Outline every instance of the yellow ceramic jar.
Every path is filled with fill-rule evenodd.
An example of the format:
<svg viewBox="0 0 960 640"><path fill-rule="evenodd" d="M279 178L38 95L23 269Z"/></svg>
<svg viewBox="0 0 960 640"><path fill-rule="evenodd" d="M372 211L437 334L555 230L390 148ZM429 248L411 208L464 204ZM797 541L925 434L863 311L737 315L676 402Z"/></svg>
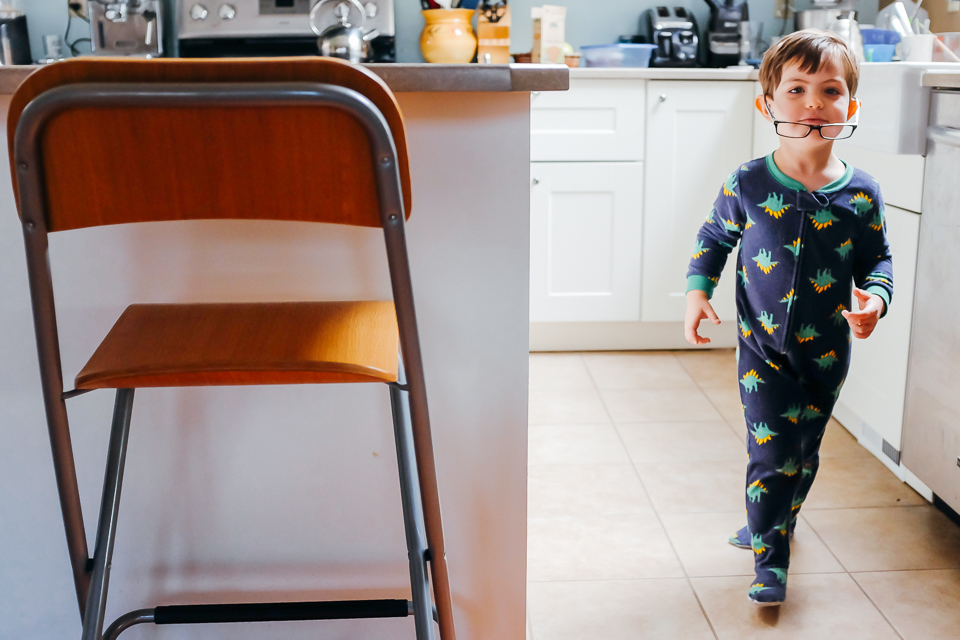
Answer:
<svg viewBox="0 0 960 640"><path fill-rule="evenodd" d="M471 23L475 11L470 9L434 9L421 11L426 22L420 38L420 45L424 58L431 63L470 63L476 53L477 43Z"/></svg>

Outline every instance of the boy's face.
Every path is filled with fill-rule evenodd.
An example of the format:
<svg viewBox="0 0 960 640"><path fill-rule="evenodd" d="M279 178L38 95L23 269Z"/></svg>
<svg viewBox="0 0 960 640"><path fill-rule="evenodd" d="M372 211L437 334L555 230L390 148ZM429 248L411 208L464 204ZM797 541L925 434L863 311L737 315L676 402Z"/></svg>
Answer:
<svg viewBox="0 0 960 640"><path fill-rule="evenodd" d="M799 62L791 62L784 67L779 85L771 96L766 96L766 102L776 120L814 125L847 122L857 110L857 104L851 97L841 67L830 60L823 59L816 74L801 71ZM781 138L781 143L789 139L791 145L813 147L833 142L824 139L815 130L805 138L799 139ZM763 104L763 95L757 99L757 106L768 121L773 121ZM824 130L825 135L836 135L840 132L838 127L836 132L829 129ZM796 127L796 136L806 132L806 127ZM781 131L785 130L785 125L781 125Z"/></svg>

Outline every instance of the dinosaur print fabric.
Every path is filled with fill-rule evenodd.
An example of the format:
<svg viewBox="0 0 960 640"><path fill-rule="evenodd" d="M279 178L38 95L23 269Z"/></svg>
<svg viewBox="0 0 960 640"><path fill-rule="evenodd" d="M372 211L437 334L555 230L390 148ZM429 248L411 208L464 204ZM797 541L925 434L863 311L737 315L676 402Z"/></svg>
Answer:
<svg viewBox="0 0 960 640"><path fill-rule="evenodd" d="M744 164L725 181L708 219L699 232L688 275L688 289L702 289L711 297L730 251L737 246L738 378L747 429L749 459L746 480L747 526L759 576L786 576L790 558L789 541L798 513L818 471L820 443L849 366L851 334L842 310L851 309L852 285L880 296L889 307L893 291L892 260L887 241L883 202L877 183L867 174L848 166L843 178L813 193L778 170L772 155Z"/></svg>

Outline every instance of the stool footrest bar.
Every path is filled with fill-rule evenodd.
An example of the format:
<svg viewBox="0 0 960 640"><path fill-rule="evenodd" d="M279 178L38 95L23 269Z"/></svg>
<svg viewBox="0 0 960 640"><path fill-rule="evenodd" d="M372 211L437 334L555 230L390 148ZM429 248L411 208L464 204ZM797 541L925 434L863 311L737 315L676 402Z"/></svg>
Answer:
<svg viewBox="0 0 960 640"><path fill-rule="evenodd" d="M340 601L297 602L159 606L154 609L154 623L158 625L165 624L185 624L317 620L406 617L410 614L407 600L349 600Z"/></svg>

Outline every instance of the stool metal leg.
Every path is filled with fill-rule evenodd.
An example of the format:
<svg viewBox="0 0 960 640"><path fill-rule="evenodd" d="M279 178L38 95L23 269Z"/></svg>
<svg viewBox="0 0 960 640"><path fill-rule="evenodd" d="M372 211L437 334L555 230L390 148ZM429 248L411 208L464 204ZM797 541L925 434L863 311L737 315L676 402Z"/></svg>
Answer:
<svg viewBox="0 0 960 640"><path fill-rule="evenodd" d="M393 189L378 187L378 194L381 198L381 209L394 301L396 308L401 350L407 375L406 394L409 401L411 425L414 436L414 449L421 492L424 523L429 553L429 561L441 640L456 640L453 611L451 587L445 551L436 464L434 456L423 368L404 231L403 208L399 198L399 182L395 182ZM391 166L381 162L380 167ZM392 213L392 208L400 213Z"/></svg>
<svg viewBox="0 0 960 640"><path fill-rule="evenodd" d="M411 579L412 595L417 640L434 640L431 592L426 564L426 547L425 534L422 529L423 516L416 464L413 452L413 436L407 392L391 385L390 393L399 470L402 505ZM398 385L406 384L402 360L398 368Z"/></svg>
<svg viewBox="0 0 960 640"><path fill-rule="evenodd" d="M102 634L109 578L117 520L134 393L134 389L118 389L117 393L110 437L98 528L93 560L91 583L83 618L82 640L101 640Z"/></svg>

